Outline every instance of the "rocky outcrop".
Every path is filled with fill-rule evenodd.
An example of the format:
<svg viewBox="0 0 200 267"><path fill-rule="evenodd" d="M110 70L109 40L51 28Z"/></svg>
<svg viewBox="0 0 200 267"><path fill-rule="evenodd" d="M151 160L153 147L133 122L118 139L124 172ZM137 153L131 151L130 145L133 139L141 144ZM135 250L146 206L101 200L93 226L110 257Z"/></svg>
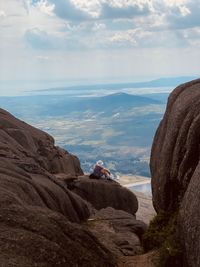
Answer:
<svg viewBox="0 0 200 267"><path fill-rule="evenodd" d="M124 187L120 186L117 182L109 180L103 180L90 179L86 176L83 176L72 184L70 185L73 192L77 194L89 202L98 210L108 207L112 207L117 210L122 210L134 214L138 211L138 202L136 197L131 191Z"/></svg>
<svg viewBox="0 0 200 267"><path fill-rule="evenodd" d="M132 266L139 267L153 267L158 266L159 262L158 264L159 255L157 251L150 251L148 253L136 256L125 257L121 258L121 259L117 267L134 267ZM171 267L175 267L173 266L168 266Z"/></svg>
<svg viewBox="0 0 200 267"><path fill-rule="evenodd" d="M200 185L199 181L200 175L200 79L179 86L173 91L169 98L166 112L162 121L157 131L152 148L151 163L153 198L153 202L154 206L157 211L163 210L172 212L178 210L178 218L177 231L178 237L181 243L184 260L184 266L189 266L193 267L200 266L200 226L199 222L200 218Z"/></svg>
<svg viewBox="0 0 200 267"><path fill-rule="evenodd" d="M134 194L114 182L90 180L83 175L78 158L55 146L53 137L17 119L7 112L0 108L0 231L0 261L2 266L20 266L27 267L31 266L46 267L56 266L60 267L75 266L89 267L102 266L116 266L116 258L122 255L134 255L142 252L141 237L146 229L146 225L134 217L138 207L138 203ZM107 222L107 232L97 226L98 232L91 225L91 220ZM103 233L111 242L107 243L102 240ZM112 229L113 235L108 230Z"/></svg>
<svg viewBox="0 0 200 267"><path fill-rule="evenodd" d="M135 217L129 213L125 212L121 210L116 210L110 207L108 207L97 212L92 216L88 222L88 226L92 233L97 237L99 241L103 244L115 255L119 257L124 256L131 256L140 254L144 251L141 245L141 240L142 236L146 230L147 227L146 224L141 221L135 219Z"/></svg>
<svg viewBox="0 0 200 267"><path fill-rule="evenodd" d="M196 80L177 87L172 93L169 98L166 111L163 119L157 131L152 148L151 161L150 163L152 176L153 204L157 211L161 209L165 210L168 209L170 210L175 208L178 200L178 195L182 198L187 189L196 168L199 163L200 127L200 80Z"/></svg>
<svg viewBox="0 0 200 267"><path fill-rule="evenodd" d="M12 266L27 267L36 266L41 267L45 266L50 267L59 266L57 267L72 266L96 267L103 266L115 266L115 261L109 251L87 230L77 224L71 223L60 213L54 212L49 209L42 208L37 206L16 205L14 204L7 206L1 206L0 217L0 258L1 266Z"/></svg>
<svg viewBox="0 0 200 267"><path fill-rule="evenodd" d="M70 174L78 175L83 173L80 167L80 164L77 158L64 151L59 148L54 146L54 141L52 137L45 133L25 123L18 120L4 110L0 110L0 193L0 204L6 206L10 204L32 206L38 206L42 208L47 208L59 212L65 216L71 221L75 222L79 222L89 217L90 213L86 202L82 199L65 188L53 175L56 172L62 172Z"/></svg>
<svg viewBox="0 0 200 267"><path fill-rule="evenodd" d="M0 156L10 160L14 164L32 173L40 173L44 174L46 170L46 172L55 173L65 173L75 175L83 175L78 158L70 154L66 151L54 145L54 139L49 135L17 119L13 116L4 110L0 109L0 139L1 143L0 152Z"/></svg>
<svg viewBox="0 0 200 267"><path fill-rule="evenodd" d="M18 120L4 110L0 110L0 217L0 261L2 266L21 266L25 267L34 266L100 266L114 266L114 259L110 252L87 230L73 222L79 223L90 216L90 210L88 203L72 192L68 190L66 186L54 176L54 173L61 172L67 175L79 175L83 173L77 158L59 148L54 146L54 141L52 137L45 133L25 123Z"/></svg>

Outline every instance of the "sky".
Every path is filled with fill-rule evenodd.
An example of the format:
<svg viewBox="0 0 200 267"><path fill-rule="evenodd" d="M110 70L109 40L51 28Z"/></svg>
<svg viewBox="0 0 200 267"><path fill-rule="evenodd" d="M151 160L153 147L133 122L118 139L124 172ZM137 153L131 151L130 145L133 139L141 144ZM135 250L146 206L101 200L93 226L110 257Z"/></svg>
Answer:
<svg viewBox="0 0 200 267"><path fill-rule="evenodd" d="M123 81L136 81L162 77L191 75L199 76L200 68L200 0L194 0L0 0L0 95L16 94L21 90L31 90L55 86L106 81L114 82Z"/></svg>

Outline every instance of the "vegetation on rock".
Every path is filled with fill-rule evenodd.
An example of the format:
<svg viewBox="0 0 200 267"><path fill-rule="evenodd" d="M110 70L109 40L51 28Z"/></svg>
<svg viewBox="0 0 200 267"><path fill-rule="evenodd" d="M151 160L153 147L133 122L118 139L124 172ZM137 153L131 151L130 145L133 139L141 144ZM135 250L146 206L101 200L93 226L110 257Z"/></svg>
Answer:
<svg viewBox="0 0 200 267"><path fill-rule="evenodd" d="M150 223L149 227L143 237L143 245L145 250L147 251L155 249L159 249L159 254L158 267L167 267L171 266L176 267L181 267L182 265L181 257L182 255L181 249L178 241L176 235L177 213L173 213L162 211L160 211L153 219Z"/></svg>

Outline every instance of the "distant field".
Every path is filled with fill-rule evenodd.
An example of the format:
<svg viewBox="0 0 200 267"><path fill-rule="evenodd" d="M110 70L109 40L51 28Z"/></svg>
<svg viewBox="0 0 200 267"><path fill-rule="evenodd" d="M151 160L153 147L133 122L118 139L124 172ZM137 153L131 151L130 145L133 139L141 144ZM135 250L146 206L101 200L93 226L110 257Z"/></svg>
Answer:
<svg viewBox="0 0 200 267"><path fill-rule="evenodd" d="M141 183L149 183L151 179L147 177L135 175L131 176L132 175L124 175L120 176L120 177L118 181L120 184L128 187L128 185L136 184Z"/></svg>
<svg viewBox="0 0 200 267"><path fill-rule="evenodd" d="M77 155L81 162L81 166L85 173L90 173L92 168L96 162L101 159L109 170L116 176L122 176L119 181L123 184L126 184L143 179L142 177L150 177L149 162L152 141L156 130L162 118L165 108L168 95L165 88L137 88L142 95L135 95L136 88L124 88L120 93L118 85L113 86L111 93L109 89L100 91L93 87L95 97L83 97L86 93L91 94L91 87L78 88L71 88L71 91L65 90L63 95L49 95L14 97L8 97L0 98L0 106L6 109L22 120L49 133L54 137L56 144L65 149L72 154ZM145 96L144 92L149 92ZM128 90L128 93L123 90Z"/></svg>

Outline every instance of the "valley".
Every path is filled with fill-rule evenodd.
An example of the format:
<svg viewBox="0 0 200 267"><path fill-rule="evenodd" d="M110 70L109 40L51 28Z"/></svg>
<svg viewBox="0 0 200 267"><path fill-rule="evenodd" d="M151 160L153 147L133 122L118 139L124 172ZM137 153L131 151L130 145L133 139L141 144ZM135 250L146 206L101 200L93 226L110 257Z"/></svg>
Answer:
<svg viewBox="0 0 200 267"><path fill-rule="evenodd" d="M139 95L134 89L128 89L129 94L124 90L111 92L111 94L103 95L99 91L99 96L82 96L89 93L91 89L87 91L84 87L84 92L76 91L60 95L36 95L13 97L0 97L0 103L1 107L6 109L22 120L26 121L34 126L43 130L54 136L56 144L62 147L71 153L78 156L81 162L82 167L85 173L90 173L97 160L101 159L114 176L134 175L150 177L149 163L150 151L153 138L156 129L163 115L168 95L163 88L159 94L156 87L155 93L151 93ZM140 88L141 92L145 91Z"/></svg>

